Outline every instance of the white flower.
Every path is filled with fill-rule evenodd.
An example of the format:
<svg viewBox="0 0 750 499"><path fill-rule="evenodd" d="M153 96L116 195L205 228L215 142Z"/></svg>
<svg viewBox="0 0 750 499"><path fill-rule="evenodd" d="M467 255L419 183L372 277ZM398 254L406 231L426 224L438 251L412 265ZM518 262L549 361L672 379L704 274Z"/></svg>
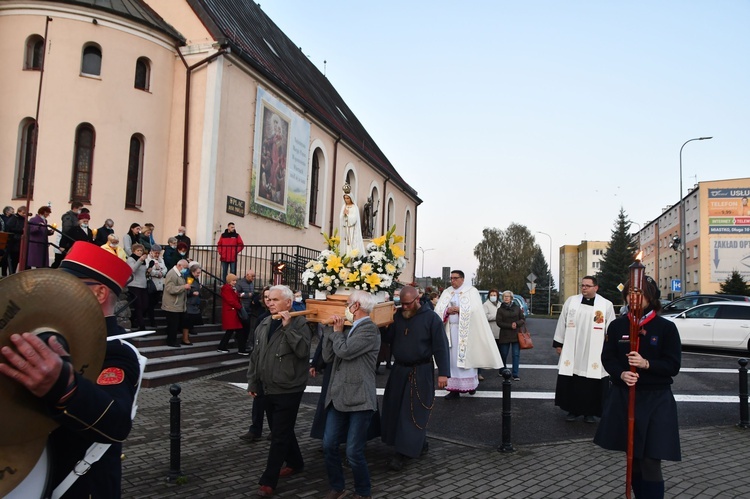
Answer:
<svg viewBox="0 0 750 499"><path fill-rule="evenodd" d="M322 250L320 254L319 259L324 258L326 258L334 254L335 253L329 250Z"/></svg>
<svg viewBox="0 0 750 499"><path fill-rule="evenodd" d="M376 250L377 250L377 245L373 244L375 243L369 242L366 248L368 252L372 252Z"/></svg>
<svg viewBox="0 0 750 499"><path fill-rule="evenodd" d="M373 262L381 262L385 257L385 256L384 252L380 251L371 251L368 256L370 261Z"/></svg>

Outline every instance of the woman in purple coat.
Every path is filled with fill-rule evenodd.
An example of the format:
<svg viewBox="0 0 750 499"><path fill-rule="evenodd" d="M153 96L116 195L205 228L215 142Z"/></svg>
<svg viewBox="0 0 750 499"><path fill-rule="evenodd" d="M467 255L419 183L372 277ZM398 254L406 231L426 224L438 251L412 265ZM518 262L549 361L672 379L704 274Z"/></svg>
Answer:
<svg viewBox="0 0 750 499"><path fill-rule="evenodd" d="M38 209L37 215L30 219L28 223L29 239L26 268L49 268L48 236L54 232L47 225L47 219L51 213L51 208L47 206L43 206Z"/></svg>

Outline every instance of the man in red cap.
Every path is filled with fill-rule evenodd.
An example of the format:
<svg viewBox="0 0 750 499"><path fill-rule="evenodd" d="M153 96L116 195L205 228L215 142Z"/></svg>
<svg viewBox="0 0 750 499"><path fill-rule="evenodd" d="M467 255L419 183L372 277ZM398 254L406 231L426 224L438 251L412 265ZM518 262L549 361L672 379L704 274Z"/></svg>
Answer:
<svg viewBox="0 0 750 499"><path fill-rule="evenodd" d="M0 363L0 373L19 382L30 392L45 401L50 415L61 426L50 434L48 446L50 452L51 474L49 481L50 491L63 492L62 498L86 497L101 498L119 498L121 494L121 443L130 433L132 409L139 385L141 373L138 356L133 348L120 340L107 340L107 348L102 370L95 383L84 378L73 370L68 359L69 355L53 335L46 344L33 333L11 335L11 342L15 348L3 347L1 352L8 363ZM73 245L59 268L81 279L94 294L100 305L106 321L108 337L125 332L117 323L114 313L116 300L131 275L131 268L116 256L95 245L78 242ZM80 472L81 462L92 463L89 471L81 476L73 472L74 468ZM60 490L61 484L67 484L67 490Z"/></svg>

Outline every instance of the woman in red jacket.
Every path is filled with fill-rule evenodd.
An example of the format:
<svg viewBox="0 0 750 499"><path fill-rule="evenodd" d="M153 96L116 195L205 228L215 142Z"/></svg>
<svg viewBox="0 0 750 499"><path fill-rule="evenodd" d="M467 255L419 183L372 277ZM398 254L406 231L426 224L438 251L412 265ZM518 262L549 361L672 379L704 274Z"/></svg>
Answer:
<svg viewBox="0 0 750 499"><path fill-rule="evenodd" d="M228 273L236 274L237 255L243 250L244 244L240 235L236 232L234 223L229 222L226 229L221 235L217 244L217 251L220 258L222 269L222 278L226 282Z"/></svg>
<svg viewBox="0 0 750 499"><path fill-rule="evenodd" d="M222 307L222 327L225 331L218 347L218 352L229 353L228 346L230 340L235 333L235 341L238 348L238 354L245 356L250 355L246 348L248 336L238 315L238 310L242 308L238 293L235 288L236 283L238 279L236 275L230 273L226 277L226 283L221 287Z"/></svg>

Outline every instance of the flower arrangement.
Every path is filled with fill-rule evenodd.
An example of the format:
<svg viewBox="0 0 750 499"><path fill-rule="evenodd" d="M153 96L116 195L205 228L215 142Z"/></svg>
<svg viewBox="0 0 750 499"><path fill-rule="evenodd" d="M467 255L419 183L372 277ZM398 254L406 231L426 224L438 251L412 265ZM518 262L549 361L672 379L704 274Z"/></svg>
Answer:
<svg viewBox="0 0 750 499"><path fill-rule="evenodd" d="M403 236L395 235L395 224L386 234L375 239L367 245L367 255L360 255L356 249L342 256L339 249L340 241L336 231L329 237L324 235L328 248L320 253L318 258L307 263L306 268L302 275L302 283L318 290L332 292L342 286L373 293L390 290L406 265L405 252L399 244L403 242Z"/></svg>

